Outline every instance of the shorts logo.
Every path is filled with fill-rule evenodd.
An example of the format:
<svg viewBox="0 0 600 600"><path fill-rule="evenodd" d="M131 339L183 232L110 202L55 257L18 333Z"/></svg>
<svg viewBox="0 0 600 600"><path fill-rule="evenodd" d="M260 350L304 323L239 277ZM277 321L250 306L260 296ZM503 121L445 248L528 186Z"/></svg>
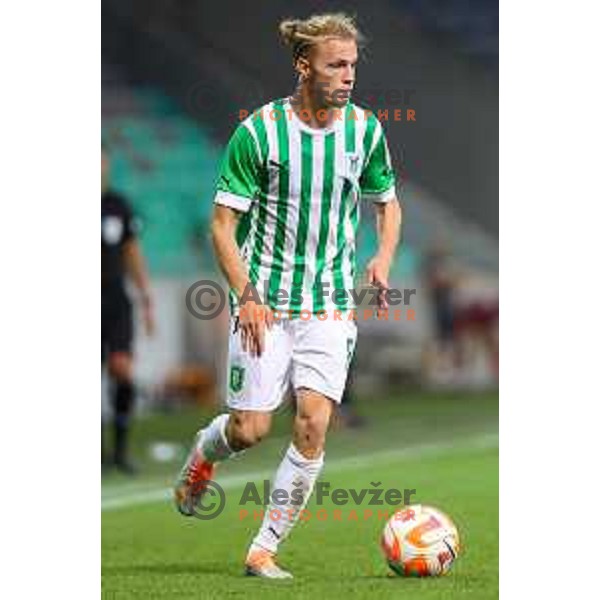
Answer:
<svg viewBox="0 0 600 600"><path fill-rule="evenodd" d="M237 365L231 366L230 377L230 382L229 380L230 390L234 393L239 393L243 387L244 383L245 372L245 368Z"/></svg>

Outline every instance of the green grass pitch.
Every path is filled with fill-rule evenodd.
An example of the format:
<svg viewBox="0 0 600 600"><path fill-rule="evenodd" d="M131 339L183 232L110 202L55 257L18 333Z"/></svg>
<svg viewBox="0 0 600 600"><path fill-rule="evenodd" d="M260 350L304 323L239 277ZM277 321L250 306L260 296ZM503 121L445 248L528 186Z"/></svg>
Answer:
<svg viewBox="0 0 600 600"><path fill-rule="evenodd" d="M325 504L321 508L309 502L310 520L298 523L289 539L281 546L280 563L296 576L292 581L269 582L241 576L245 551L260 522L251 515L241 520L239 501L242 490L238 480L246 474L272 474L289 439L290 409L282 411L268 440L239 459L223 465L218 474L227 493L227 506L219 517L208 522L179 516L169 501L162 498L179 468L179 463L155 464L147 456L148 444L153 440L189 443L196 428L206 422L208 415L196 411L148 418L137 424L136 451L143 461L144 474L132 482L111 473L103 479L102 546L102 597L107 599L152 598L334 598L485 599L498 597L498 491L497 394L438 394L399 392L380 398L363 398L360 406L369 423L363 431L336 429L329 434L325 469L320 478L335 487L354 488L372 487L370 481L380 481L383 488L416 489L412 502L434 505L450 515L460 530L463 550L448 576L426 579L390 577L378 544L384 521L377 518L377 507ZM327 511L327 519L319 521L314 515L319 508ZM341 521L333 519L333 509L341 510ZM364 509L373 509L374 515L364 520ZM349 518L351 509L355 509L358 522Z"/></svg>

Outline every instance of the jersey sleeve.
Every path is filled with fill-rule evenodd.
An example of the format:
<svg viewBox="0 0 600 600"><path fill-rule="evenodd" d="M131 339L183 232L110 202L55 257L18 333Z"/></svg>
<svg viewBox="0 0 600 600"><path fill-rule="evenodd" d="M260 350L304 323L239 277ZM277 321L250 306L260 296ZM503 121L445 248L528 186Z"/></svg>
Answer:
<svg viewBox="0 0 600 600"><path fill-rule="evenodd" d="M255 139L246 126L242 124L236 129L228 144L220 168L215 199L215 203L227 206L243 212L247 212L260 191L261 173L261 163Z"/></svg>
<svg viewBox="0 0 600 600"><path fill-rule="evenodd" d="M377 123L375 136L374 145L366 161L366 165L362 172L359 183L362 196L371 201L383 203L391 200L396 197L396 182L385 135L380 123Z"/></svg>

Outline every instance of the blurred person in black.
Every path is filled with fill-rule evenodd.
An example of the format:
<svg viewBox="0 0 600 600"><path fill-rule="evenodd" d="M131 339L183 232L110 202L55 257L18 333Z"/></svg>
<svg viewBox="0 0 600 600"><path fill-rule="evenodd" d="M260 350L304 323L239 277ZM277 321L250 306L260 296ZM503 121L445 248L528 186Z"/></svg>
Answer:
<svg viewBox="0 0 600 600"><path fill-rule="evenodd" d="M112 458L105 457L104 434L102 445L102 467L114 466L126 474L135 474L135 469L128 456L128 438L135 396L132 349L133 333L133 323L132 304L126 289L126 277L130 277L139 294L143 322L147 334L151 336L154 326L153 308L146 266L136 234L136 229L132 213L124 198L110 189L110 159L107 149L102 145L101 171L102 175L102 218L101 237L102 259L101 291L102 297L101 349L102 365L107 367L111 382L110 391L113 419L114 443Z"/></svg>
<svg viewBox="0 0 600 600"><path fill-rule="evenodd" d="M456 343L456 324L455 295L458 282L458 274L450 253L445 243L438 240L425 255L422 267L422 277L429 296L432 313L434 334L433 347L428 350L426 363L429 376L436 379L441 376L445 377L454 372L457 360Z"/></svg>

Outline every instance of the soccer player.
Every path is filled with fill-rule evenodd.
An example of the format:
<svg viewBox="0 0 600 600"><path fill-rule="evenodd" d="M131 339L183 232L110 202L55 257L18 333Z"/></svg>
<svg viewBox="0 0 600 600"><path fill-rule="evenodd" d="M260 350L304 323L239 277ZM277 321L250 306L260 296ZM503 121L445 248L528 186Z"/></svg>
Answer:
<svg viewBox="0 0 600 600"><path fill-rule="evenodd" d="M114 431L114 450L111 462L102 457L103 466L114 466L124 473L130 475L136 473L128 455L128 440L135 393L133 380L132 345L133 332L132 305L125 286L126 275L130 276L139 293L146 332L150 335L154 327L154 318L148 277L144 261L136 235L132 213L124 198L110 189L110 159L106 148L102 147L102 187L101 210L102 215L101 246L102 250L101 301L101 348L102 364L106 363L112 380L111 395Z"/></svg>
<svg viewBox="0 0 600 600"><path fill-rule="evenodd" d="M353 287L356 238L361 201L371 202L377 211L378 251L367 267L368 281L380 288L381 307L388 308L383 293L388 287L388 275L399 237L400 209L396 196L394 176L382 127L376 118L349 101L355 82L360 35L352 19L344 14L324 14L301 20L284 20L279 26L283 40L292 50L294 67L299 79L295 96L274 100L239 124L226 149L217 186L212 231L216 255L230 286L233 312L229 343L228 413L216 417L207 427L199 431L175 488L175 501L180 513L192 517L207 487L203 482L213 479L215 464L256 445L269 431L272 412L278 407L290 383L298 400L291 441L275 475L272 490L285 490L268 506L262 524L246 555L246 574L272 578L292 577L275 562L279 544L288 536L300 512L306 504L323 465L325 438L334 403L340 403L356 339L357 325L348 315L354 307L350 291Z"/></svg>

